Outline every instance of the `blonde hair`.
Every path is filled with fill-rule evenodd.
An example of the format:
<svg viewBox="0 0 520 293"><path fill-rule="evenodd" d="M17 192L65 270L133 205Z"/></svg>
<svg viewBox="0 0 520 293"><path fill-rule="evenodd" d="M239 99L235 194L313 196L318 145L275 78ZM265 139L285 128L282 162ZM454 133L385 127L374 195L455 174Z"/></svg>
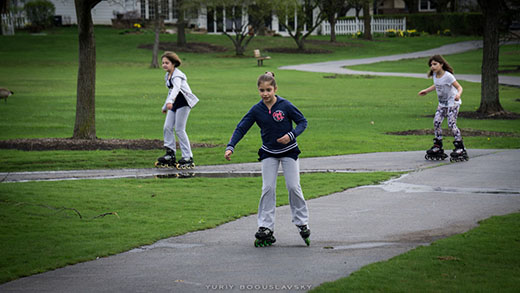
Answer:
<svg viewBox="0 0 520 293"><path fill-rule="evenodd" d="M179 58L177 54L171 51L165 51L161 57L161 61L162 59L163 58L167 58L175 67L179 67L181 64L182 63L180 58Z"/></svg>
<svg viewBox="0 0 520 293"><path fill-rule="evenodd" d="M271 86L272 86L275 88L277 87L275 77L274 79L275 74L272 72L265 72L265 74L260 75L258 78L257 82L257 86L261 86L259 85L264 82L269 82Z"/></svg>

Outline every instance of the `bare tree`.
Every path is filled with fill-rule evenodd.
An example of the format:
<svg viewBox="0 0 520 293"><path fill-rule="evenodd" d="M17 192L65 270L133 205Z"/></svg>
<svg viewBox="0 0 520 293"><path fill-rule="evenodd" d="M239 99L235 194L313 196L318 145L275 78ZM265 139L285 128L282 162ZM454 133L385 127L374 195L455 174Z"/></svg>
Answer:
<svg viewBox="0 0 520 293"><path fill-rule="evenodd" d="M331 28L330 42L336 42L336 34L335 27L337 20L338 12L342 9L345 4L346 0L323 0L319 2L320 8L320 10L324 13L326 18L330 24Z"/></svg>
<svg viewBox="0 0 520 293"><path fill-rule="evenodd" d="M236 55L240 56L244 55L246 49L249 43L264 24L266 19L271 16L273 0L214 0L206 2L216 10L222 20L225 12L226 26L222 33L228 37L232 41L235 48Z"/></svg>
<svg viewBox="0 0 520 293"><path fill-rule="evenodd" d="M363 10L364 28L363 39L371 41L372 39L371 24L370 5L371 1L369 0L364 0L363 3Z"/></svg>
<svg viewBox="0 0 520 293"><path fill-rule="evenodd" d="M499 34L500 30L499 26L501 15L501 10L506 6L503 0L477 0L484 14L483 52L482 67L481 94L481 99L480 106L477 110L478 113L489 115L495 115L505 112L499 101L498 65L499 57Z"/></svg>
<svg viewBox="0 0 520 293"><path fill-rule="evenodd" d="M181 46L182 47L186 46L187 41L186 40L186 32L185 30L187 23L185 19L185 15L187 8L186 3L182 0L177 0L176 2L178 14L177 19L177 46Z"/></svg>
<svg viewBox="0 0 520 293"><path fill-rule="evenodd" d="M403 0L405 3L408 10L408 13L412 14L413 13L417 13L419 8L419 0Z"/></svg>
<svg viewBox="0 0 520 293"><path fill-rule="evenodd" d="M158 55L160 39L160 34L162 19L162 13L160 13L159 0L153 0L153 4L155 13L154 24L154 29L155 37L153 47L153 54L152 61L150 67L153 68L157 68L159 67L158 60Z"/></svg>
<svg viewBox="0 0 520 293"><path fill-rule="evenodd" d="M73 137L75 139L96 139L95 118L95 90L96 68L96 52L91 9L95 7L102 0L75 0L75 4L78 27L79 51L79 60L77 86L76 118L75 123Z"/></svg>
<svg viewBox="0 0 520 293"><path fill-rule="evenodd" d="M299 50L304 51L305 49L305 40L321 23L324 19L322 11L318 9L317 15L314 15L315 9L319 7L320 1L318 0L281 0L277 2L276 9L276 13L279 19L280 23L287 31L297 44Z"/></svg>

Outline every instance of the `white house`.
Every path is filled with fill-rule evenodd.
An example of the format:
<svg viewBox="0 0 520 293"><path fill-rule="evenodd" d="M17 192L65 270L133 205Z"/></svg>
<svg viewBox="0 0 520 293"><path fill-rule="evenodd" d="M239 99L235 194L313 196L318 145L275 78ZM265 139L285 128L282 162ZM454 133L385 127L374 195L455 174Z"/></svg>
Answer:
<svg viewBox="0 0 520 293"><path fill-rule="evenodd" d="M91 10L94 25L111 25L114 18L118 15L133 14L142 19L148 20L154 18L155 12L151 0L103 0ZM208 33L219 33L225 30L231 33L234 23L233 19L226 18L226 11L239 8L224 8L222 7L210 8L202 6L195 11L186 15L189 25L208 31ZM56 6L55 15L64 25L77 24L74 1L70 0L49 0ZM177 0L160 0L161 9L164 16L164 22L173 24L177 22L177 10L175 9ZM271 22L268 26L269 29L282 35L287 35L281 26L276 15L273 15ZM245 21L247 15L242 15L242 21ZM317 16L317 11L313 14Z"/></svg>

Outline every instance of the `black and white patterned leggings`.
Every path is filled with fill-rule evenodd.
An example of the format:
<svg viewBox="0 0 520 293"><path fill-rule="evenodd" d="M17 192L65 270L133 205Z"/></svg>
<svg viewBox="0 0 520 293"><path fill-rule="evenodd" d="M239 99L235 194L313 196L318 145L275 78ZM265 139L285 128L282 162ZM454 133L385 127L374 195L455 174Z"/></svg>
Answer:
<svg viewBox="0 0 520 293"><path fill-rule="evenodd" d="M448 127L452 132L454 136L455 141L461 141L462 139L461 133L459 129L456 125L457 118L459 110L460 105L456 105L452 107L444 107L438 106L434 119L434 133L436 139L442 140L442 130L441 126L444 119L446 116L448 119Z"/></svg>

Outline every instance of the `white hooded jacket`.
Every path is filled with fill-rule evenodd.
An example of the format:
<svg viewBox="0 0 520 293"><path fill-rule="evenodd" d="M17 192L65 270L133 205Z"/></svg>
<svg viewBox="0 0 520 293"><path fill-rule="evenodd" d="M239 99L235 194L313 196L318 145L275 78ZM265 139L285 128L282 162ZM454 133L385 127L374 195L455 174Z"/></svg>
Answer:
<svg viewBox="0 0 520 293"><path fill-rule="evenodd" d="M173 73L170 79L168 81L168 72L166 72L165 77L166 85L169 89L168 95L162 109L164 111L168 110L166 106L169 103L173 104L179 92L182 92L190 108L192 108L198 103L199 99L192 92L190 87L187 82L187 78L185 74L177 68L175 68Z"/></svg>

